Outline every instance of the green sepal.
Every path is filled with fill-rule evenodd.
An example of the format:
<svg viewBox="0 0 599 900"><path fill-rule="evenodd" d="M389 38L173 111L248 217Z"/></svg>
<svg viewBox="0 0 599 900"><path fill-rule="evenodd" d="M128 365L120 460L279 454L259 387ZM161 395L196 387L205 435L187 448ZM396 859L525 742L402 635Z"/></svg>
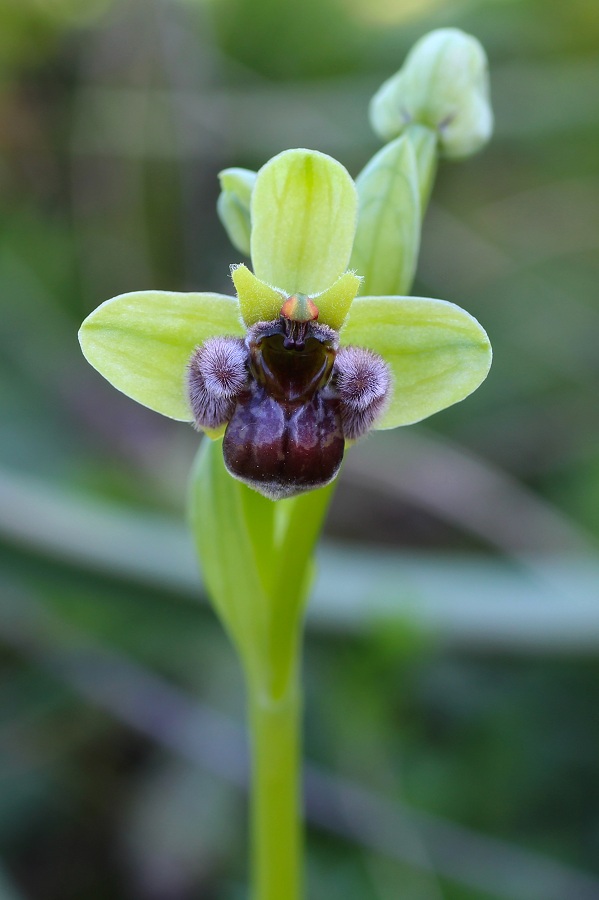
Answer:
<svg viewBox="0 0 599 900"><path fill-rule="evenodd" d="M251 196L256 179L256 173L250 170L239 168L228 168L219 173L221 191L217 203L217 212L230 240L234 247L246 256L250 256L251 219L250 210Z"/></svg>
<svg viewBox="0 0 599 900"><path fill-rule="evenodd" d="M280 289L289 295L299 292L311 296L325 290L345 272L350 257L356 225L357 198L354 183L345 168L331 157L315 151L297 149L285 151L274 157L260 169L252 195L251 208L252 227L251 254L255 275L261 280Z"/></svg>
<svg viewBox="0 0 599 900"><path fill-rule="evenodd" d="M385 146L372 158L356 180L359 200L358 225L350 264L363 276L362 293L370 295L395 295L407 293L412 284L419 250L421 218L420 209L420 186L414 151L410 140L404 135Z"/></svg>
<svg viewBox="0 0 599 900"><path fill-rule="evenodd" d="M174 419L185 421L193 421L186 394L186 370L194 348L210 337L218 335L242 336L244 332L239 318L239 306L235 298L213 293L185 293L145 291L123 294L105 302L87 317L80 329L79 338L84 356L92 366L120 391L145 406Z"/></svg>
<svg viewBox="0 0 599 900"><path fill-rule="evenodd" d="M340 333L341 344L366 347L379 354L390 366L393 388L387 409L375 427L385 429L415 423L463 399L478 387L487 375L492 359L491 347L485 331L475 318L456 305L442 300L412 297L362 297L353 302L347 322Z"/></svg>

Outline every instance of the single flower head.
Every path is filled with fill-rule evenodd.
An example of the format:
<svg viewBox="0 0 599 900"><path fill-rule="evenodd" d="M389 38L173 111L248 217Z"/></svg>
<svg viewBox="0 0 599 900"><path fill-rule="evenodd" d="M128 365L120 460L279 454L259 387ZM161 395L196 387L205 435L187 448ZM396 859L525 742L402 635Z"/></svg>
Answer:
<svg viewBox="0 0 599 900"><path fill-rule="evenodd" d="M416 422L464 398L484 380L490 364L490 346L484 330L466 311L441 300L400 296L358 296L360 275L347 270L356 230L357 200L354 182L340 163L321 153L300 149L283 152L263 166L251 187L251 251L253 272L242 264L231 268L236 297L210 293L139 292L121 295L100 305L81 326L80 341L87 360L121 391L150 408L178 420L189 421L215 438L223 434L224 461L231 474L274 500L326 485L338 473L346 444L375 428L385 429Z"/></svg>

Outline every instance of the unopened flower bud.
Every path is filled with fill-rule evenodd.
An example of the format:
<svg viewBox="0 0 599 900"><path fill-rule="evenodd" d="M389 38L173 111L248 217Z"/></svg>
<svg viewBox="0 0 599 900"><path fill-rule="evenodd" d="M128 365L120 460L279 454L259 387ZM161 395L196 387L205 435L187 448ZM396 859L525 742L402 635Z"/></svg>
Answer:
<svg viewBox="0 0 599 900"><path fill-rule="evenodd" d="M217 211L220 219L234 247L246 256L250 256L250 245L251 229L250 206L251 196L256 178L256 172L241 168L228 168L219 173L221 189L217 204Z"/></svg>
<svg viewBox="0 0 599 900"><path fill-rule="evenodd" d="M412 123L429 127L437 133L440 154L450 158L466 157L479 150L489 140L493 125L493 116L489 96L489 87L486 55L479 41L456 28L446 28L433 31L417 42L408 55L402 69L383 84L371 101L370 114L372 126L379 136L388 141L400 135Z"/></svg>

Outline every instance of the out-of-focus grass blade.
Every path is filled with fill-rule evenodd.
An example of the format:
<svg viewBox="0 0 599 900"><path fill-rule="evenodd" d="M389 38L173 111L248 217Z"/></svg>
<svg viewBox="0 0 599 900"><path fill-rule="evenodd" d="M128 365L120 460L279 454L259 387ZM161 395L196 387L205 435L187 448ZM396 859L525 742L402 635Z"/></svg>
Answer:
<svg viewBox="0 0 599 900"><path fill-rule="evenodd" d="M308 609L308 622L317 628L358 631L381 622L403 620L452 644L557 652L594 649L599 643L599 561L592 553L560 555L553 546L551 554L530 553L510 562L479 556L452 557L351 548L322 546L312 600ZM0 474L0 536L6 541L64 562L189 597L201 597L202 588L191 540L184 524L158 516L133 514L106 503L85 501L50 488L42 482L5 472Z"/></svg>
<svg viewBox="0 0 599 900"><path fill-rule="evenodd" d="M101 501L85 500L75 494L51 487L43 481L0 469L0 534L10 542L53 558L97 571L189 595L201 590L191 535L182 522L157 515L133 513L125 508Z"/></svg>
<svg viewBox="0 0 599 900"><path fill-rule="evenodd" d="M199 702L131 659L93 640L48 611L29 593L12 584L1 585L5 601L0 611L0 640L65 683L88 702L99 707L181 757L234 784L247 788L246 744L241 725ZM308 819L318 826L375 853L417 868L432 871L463 885L509 900L595 900L599 893L598 878L570 866L460 826L436 816L406 808L363 787L309 764L306 769ZM415 826L428 851L425 859L412 839Z"/></svg>

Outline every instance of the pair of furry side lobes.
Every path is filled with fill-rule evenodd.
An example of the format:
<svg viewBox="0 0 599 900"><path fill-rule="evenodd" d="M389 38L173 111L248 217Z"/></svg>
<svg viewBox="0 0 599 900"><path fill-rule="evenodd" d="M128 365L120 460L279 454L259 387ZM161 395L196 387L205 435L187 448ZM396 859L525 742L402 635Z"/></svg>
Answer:
<svg viewBox="0 0 599 900"><path fill-rule="evenodd" d="M197 428L217 429L227 425L222 449L225 465L231 474L271 499L289 497L327 484L335 477L341 464L346 440L354 440L367 433L384 410L391 388L390 370L381 357L369 350L356 347L339 348L337 333L327 326L311 321L290 320L282 315L279 320L258 323L250 328L245 339L226 337L212 337L194 351L188 367L188 389L190 403Z"/></svg>

